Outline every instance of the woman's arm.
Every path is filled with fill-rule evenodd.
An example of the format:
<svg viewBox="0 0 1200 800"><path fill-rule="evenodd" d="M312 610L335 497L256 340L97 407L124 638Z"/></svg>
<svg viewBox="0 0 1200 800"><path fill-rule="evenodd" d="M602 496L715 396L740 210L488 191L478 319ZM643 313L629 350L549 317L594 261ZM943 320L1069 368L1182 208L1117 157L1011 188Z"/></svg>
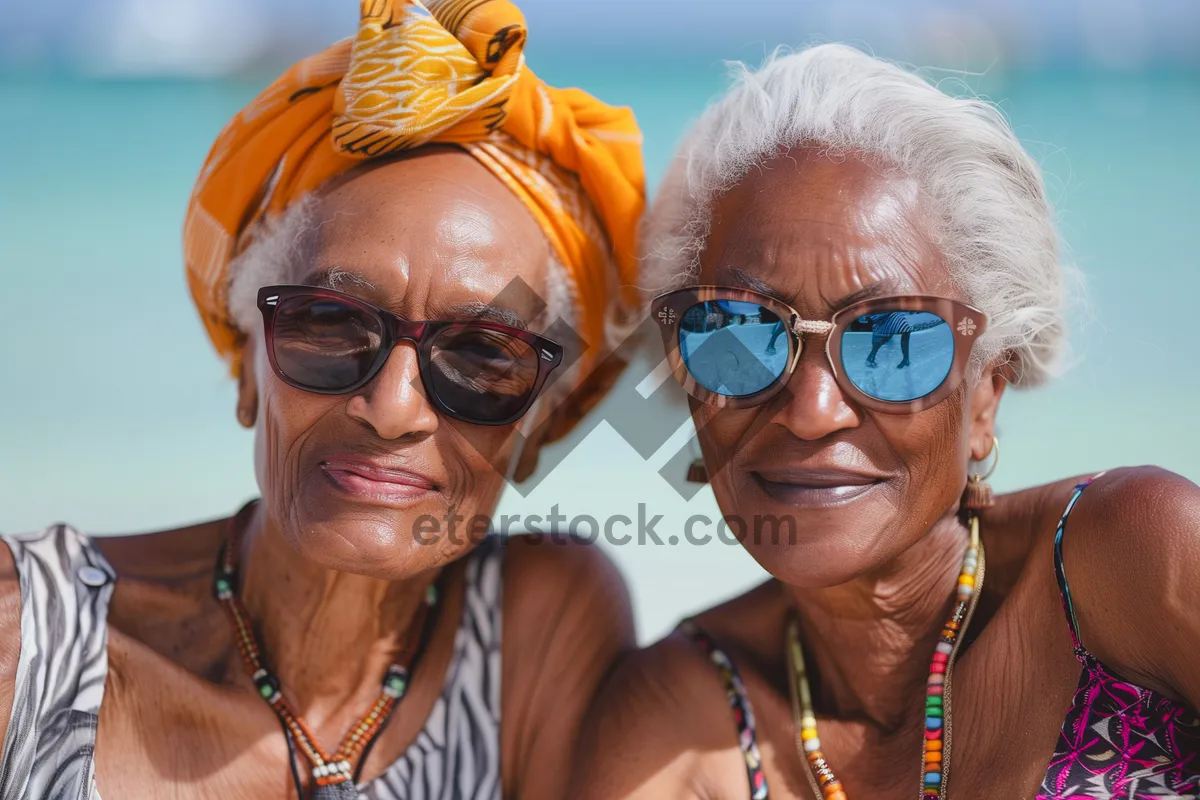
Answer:
<svg viewBox="0 0 1200 800"><path fill-rule="evenodd" d="M636 647L629 595L618 571L599 549L575 540L515 536L508 540L505 564L503 623L502 765L505 798L565 798L574 746L587 706L619 657Z"/></svg>
<svg viewBox="0 0 1200 800"><path fill-rule="evenodd" d="M1181 700L1195 710L1200 707L1200 487L1180 476L1158 468L1140 467L1115 470L1098 479L1083 495L1069 519L1063 546L1063 559L1084 646L1113 671L1127 679Z"/></svg>
<svg viewBox="0 0 1200 800"><path fill-rule="evenodd" d="M579 743L569 797L575 800L699 800L704 797L734 800L750 796L745 767L737 742L734 719L713 666L683 637L676 633L624 660L599 694L589 711Z"/></svg>
<svg viewBox="0 0 1200 800"><path fill-rule="evenodd" d="M12 553L8 546L0 543L0 742L4 741L11 714L21 642L20 618L21 614L21 595L19 581L15 568Z"/></svg>

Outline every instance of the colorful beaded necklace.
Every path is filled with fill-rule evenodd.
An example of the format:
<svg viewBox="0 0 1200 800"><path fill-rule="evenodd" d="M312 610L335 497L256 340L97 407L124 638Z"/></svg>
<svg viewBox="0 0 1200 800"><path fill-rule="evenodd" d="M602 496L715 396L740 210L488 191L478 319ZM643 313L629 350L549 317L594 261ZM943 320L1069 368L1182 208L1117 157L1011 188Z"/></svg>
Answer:
<svg viewBox="0 0 1200 800"><path fill-rule="evenodd" d="M367 713L352 726L332 755L322 748L303 719L296 714L281 690L279 679L266 668L247 613L236 593L238 582L236 555L239 551L240 527L236 522L243 516L244 510L231 520L228 535L219 555L213 583L214 595L230 619L244 664L259 693L279 718L287 737L293 775L298 797L304 797L294 758L296 746L308 761L314 786L311 800L353 800L359 796L354 784L367 753L409 687L411 669L431 630L434 614L429 613L438 603L439 591L436 585L429 585L405 636L405 643L384 676L380 695Z"/></svg>
<svg viewBox="0 0 1200 800"><path fill-rule="evenodd" d="M932 657L926 689L925 725L920 800L942 800L948 776L950 748L950 677L957 650L972 616L984 576L982 547L979 536L978 514L970 514L970 540L958 578L953 611L944 626ZM822 751L799 635L799 619L793 614L788 626L787 636L791 697L797 749L807 762L817 797L826 800L848 800L842 785L828 764Z"/></svg>

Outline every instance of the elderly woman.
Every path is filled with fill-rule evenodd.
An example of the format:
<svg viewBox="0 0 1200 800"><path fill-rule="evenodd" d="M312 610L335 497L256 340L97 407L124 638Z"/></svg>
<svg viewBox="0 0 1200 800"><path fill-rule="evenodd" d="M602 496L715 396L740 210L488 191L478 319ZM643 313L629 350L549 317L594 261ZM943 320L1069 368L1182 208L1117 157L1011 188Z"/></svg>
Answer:
<svg viewBox="0 0 1200 800"><path fill-rule="evenodd" d="M635 282L631 241L643 198L638 133L630 113L542 83L523 65L524 19L507 0L472 2L365 2L357 36L295 66L232 120L215 143L193 193L185 227L186 273L208 332L238 377L237 419L255 432L255 466L262 498L232 517L178 530L95 541L64 525L7 541L0 638L5 733L0 798L549 798L563 796L572 744L593 690L618 653L631 646L631 618L624 587L608 562L587 546L540 547L482 536L505 480L530 474L542 444L564 433L614 376L605 338L634 305L616 289Z"/></svg>
<svg viewBox="0 0 1200 800"><path fill-rule="evenodd" d="M765 585L696 616L669 637L623 664L597 701L580 748L586 757L572 798L670 798L1196 798L1200 793L1200 572L1200 489L1180 477L1147 467L1072 478L993 499L984 479L997 459L996 419L1005 387L1037 385L1052 374L1063 347L1063 280L1052 222L1038 169L993 107L948 97L912 74L844 46L822 46L774 60L709 109L685 144L646 223L648 266L682 283L653 304L671 365L689 393L707 472L726 522L771 578ZM701 327L692 309L705 302L725 312Z"/></svg>

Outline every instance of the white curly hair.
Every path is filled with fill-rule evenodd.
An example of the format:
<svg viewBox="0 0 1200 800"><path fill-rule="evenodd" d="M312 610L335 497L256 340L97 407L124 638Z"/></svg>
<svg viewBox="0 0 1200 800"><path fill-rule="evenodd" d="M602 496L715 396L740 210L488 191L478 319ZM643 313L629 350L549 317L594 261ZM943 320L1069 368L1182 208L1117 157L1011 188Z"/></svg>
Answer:
<svg viewBox="0 0 1200 800"><path fill-rule="evenodd" d="M642 226L645 288L661 291L695 281L709 230L713 201L787 146L814 146L833 155L853 154L878 159L917 180L933 214L931 231L958 285L970 301L990 316L990 329L976 346L977 364L1007 353L1018 385L1033 386L1061 372L1066 356L1065 290L1072 268L1061 259L1058 237L1039 166L1024 149L997 107L976 97L951 97L915 72L842 44L822 44L792 53L779 51L758 71L738 64L736 85L708 108L686 137Z"/></svg>

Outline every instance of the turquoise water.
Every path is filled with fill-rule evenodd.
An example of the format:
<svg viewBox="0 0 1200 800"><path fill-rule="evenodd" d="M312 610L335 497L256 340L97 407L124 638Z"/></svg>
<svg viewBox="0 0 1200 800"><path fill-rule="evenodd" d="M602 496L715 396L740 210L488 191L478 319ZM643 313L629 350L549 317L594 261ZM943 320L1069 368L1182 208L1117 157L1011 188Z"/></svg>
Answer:
<svg viewBox="0 0 1200 800"><path fill-rule="evenodd" d="M249 436L234 423L234 394L189 305L180 264L179 227L192 180L221 124L265 83L264 77L245 81L105 83L0 79L0 529L21 531L62 519L97 533L141 531L228 513L254 492ZM1191 304L1200 302L1200 268L1195 241L1200 179L1200 80L1196 74L1112 75L1054 73L990 76L982 87L1002 102L1021 136L1044 164L1073 256L1088 278L1088 298L1074 313L1077 364L1064 379L1035 393L1009 393L1000 416L1005 455L994 481L1003 490L1121 464L1156 463L1200 480L1200 446L1195 409L1200 393L1200 341ZM636 514L639 501L664 518L656 529L663 538L693 513L717 516L709 491L684 503L656 473L673 450L669 444L647 462L603 424L528 496L506 495L501 511L546 514L556 502L564 514ZM579 83L608 100L633 104L645 129L649 175L655 183L684 127L722 82L719 64L630 64L605 73L590 65L551 61L539 70L550 81ZM680 615L761 578L757 566L736 547L635 544L610 549L630 580L644 637L654 637Z"/></svg>

